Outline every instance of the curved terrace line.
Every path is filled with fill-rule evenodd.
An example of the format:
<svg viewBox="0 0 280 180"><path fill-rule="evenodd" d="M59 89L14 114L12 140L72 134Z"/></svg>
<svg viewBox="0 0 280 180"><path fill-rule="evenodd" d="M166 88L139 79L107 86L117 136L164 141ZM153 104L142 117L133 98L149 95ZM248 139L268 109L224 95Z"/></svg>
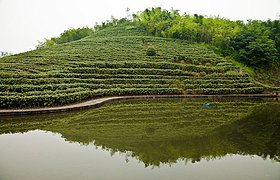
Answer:
<svg viewBox="0 0 280 180"><path fill-rule="evenodd" d="M276 98L280 97L276 94L227 94L223 95L148 95L130 96L108 97L96 99L94 99L79 103L75 104L56 107L35 108L23 109L6 109L0 110L0 116L11 116L22 115L41 114L52 113L79 110L89 108L97 108L109 103L118 101L122 100L137 99L142 99L163 98L212 98L233 97L241 97L252 98L256 97L271 98Z"/></svg>

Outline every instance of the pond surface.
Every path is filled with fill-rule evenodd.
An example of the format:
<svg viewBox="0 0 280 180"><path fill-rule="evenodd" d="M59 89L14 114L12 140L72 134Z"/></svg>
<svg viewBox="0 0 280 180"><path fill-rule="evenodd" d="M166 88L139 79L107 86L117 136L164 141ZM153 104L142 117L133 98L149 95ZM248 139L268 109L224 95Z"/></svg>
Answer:
<svg viewBox="0 0 280 180"><path fill-rule="evenodd" d="M65 179L69 180L84 179L280 179L280 102L266 99L163 99L124 101L106 105L100 108L68 113L33 116L15 117L0 117L0 180L19 180L26 179L30 180Z"/></svg>

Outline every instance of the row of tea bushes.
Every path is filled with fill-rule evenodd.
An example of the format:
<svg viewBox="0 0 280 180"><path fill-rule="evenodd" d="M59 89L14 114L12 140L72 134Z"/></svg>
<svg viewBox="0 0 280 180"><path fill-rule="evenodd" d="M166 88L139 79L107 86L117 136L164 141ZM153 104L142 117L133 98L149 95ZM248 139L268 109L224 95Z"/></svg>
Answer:
<svg viewBox="0 0 280 180"><path fill-rule="evenodd" d="M59 93L51 95L49 94L25 96L17 95L0 95L0 103L2 107L12 108L19 107L19 108L24 107L30 106L35 107L46 106L50 106L63 105L84 100L89 98L96 97L123 95L151 95L174 94L180 94L183 92L179 89L173 88L159 88L155 89L151 88L152 89L146 88L128 88L124 89L118 88L113 89L99 89L90 91L90 90L74 92L68 93L70 92Z"/></svg>

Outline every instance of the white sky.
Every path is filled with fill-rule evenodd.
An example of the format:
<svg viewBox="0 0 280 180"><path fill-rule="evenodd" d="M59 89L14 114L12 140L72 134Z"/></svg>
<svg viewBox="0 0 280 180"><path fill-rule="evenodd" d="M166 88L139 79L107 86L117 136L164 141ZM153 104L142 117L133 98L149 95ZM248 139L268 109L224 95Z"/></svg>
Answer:
<svg viewBox="0 0 280 180"><path fill-rule="evenodd" d="M126 9L130 7L132 13L144 10L145 8L159 6L166 9L179 9L181 13L186 12L189 14L197 14L218 16L234 20L259 19L263 20L272 19L279 19L280 11L280 0L193 0L103 0L99 1L91 0L0 0L0 51L6 51L14 53L18 53L32 49L37 45L37 40L43 41L45 38L49 38L53 36L57 36L65 30L72 27L77 28L83 26L93 27L96 22L101 22L109 19L113 16L118 18L122 17L126 17Z"/></svg>

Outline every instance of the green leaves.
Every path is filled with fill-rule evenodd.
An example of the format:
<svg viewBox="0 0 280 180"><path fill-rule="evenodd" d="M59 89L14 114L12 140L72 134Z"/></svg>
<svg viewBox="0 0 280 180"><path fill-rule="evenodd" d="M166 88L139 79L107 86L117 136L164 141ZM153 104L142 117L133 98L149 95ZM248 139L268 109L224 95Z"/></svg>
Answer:
<svg viewBox="0 0 280 180"><path fill-rule="evenodd" d="M16 95L18 94L12 95L0 95L0 107L5 108L13 108L17 107L21 108L25 107L52 106L63 105L95 97L111 96L130 95L152 95L159 94L157 95L164 94L181 94L182 92L181 90L174 88L124 88L126 89L118 88L113 88L109 89L98 89L90 91L91 90L79 90L76 92L59 92L50 94L26 95L28 94L20 95L22 94Z"/></svg>
<svg viewBox="0 0 280 180"><path fill-rule="evenodd" d="M252 21L245 27L243 29L240 33L238 33L231 43L233 48L238 52L237 55L240 61L249 66L254 67L268 67L272 64L277 60L277 55L278 53L276 48L275 43L272 39L269 38L270 31L269 28L265 27L262 22L258 21Z"/></svg>
<svg viewBox="0 0 280 180"><path fill-rule="evenodd" d="M94 30L90 28L86 27L81 27L83 28L78 28L76 29L72 28L68 30L66 30L62 33L61 33L59 37L53 37L50 39L45 39L45 42L41 43L37 46L38 48L43 47L47 47L52 46L56 44L61 44L78 40L88 36L92 34L93 34Z"/></svg>
<svg viewBox="0 0 280 180"><path fill-rule="evenodd" d="M155 48L151 46L152 47L148 47L146 53L147 56L154 56L158 53L156 53L156 49Z"/></svg>
<svg viewBox="0 0 280 180"><path fill-rule="evenodd" d="M175 13L173 10L169 11L158 8L147 9L139 14L137 20L138 24L146 30L151 35L168 38L175 38L185 40L192 43L198 42L199 43L205 43L213 45L217 47L218 51L228 56L236 57L238 60L247 65L253 67L268 67L276 61L279 61L280 47L280 25L279 20L271 21L272 20L264 21L248 21L248 24L245 24L241 21L232 21L217 17L206 17L196 14L193 16L185 14L181 15L177 12L174 16L170 15Z"/></svg>

